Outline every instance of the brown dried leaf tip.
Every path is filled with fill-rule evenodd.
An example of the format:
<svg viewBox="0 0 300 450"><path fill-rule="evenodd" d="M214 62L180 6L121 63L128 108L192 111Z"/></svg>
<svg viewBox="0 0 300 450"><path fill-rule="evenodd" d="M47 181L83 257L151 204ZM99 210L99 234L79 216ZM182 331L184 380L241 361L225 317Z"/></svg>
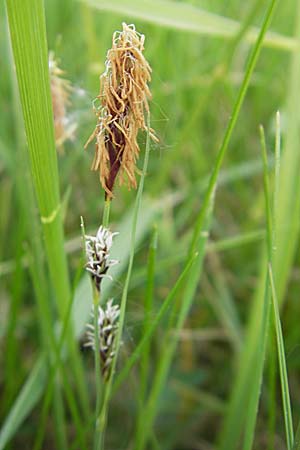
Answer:
<svg viewBox="0 0 300 450"><path fill-rule="evenodd" d="M64 71L60 69L52 51L50 52L49 59L49 66L51 89L52 104L53 108L54 121L55 139L58 150L62 152L64 143L67 139L74 140L74 134L77 127L76 123L72 122L67 115L67 107L71 105L70 99L70 95L73 89L69 80L63 78Z"/></svg>
<svg viewBox="0 0 300 450"><path fill-rule="evenodd" d="M136 165L140 150L137 141L137 136L139 129L148 130L145 121L145 113L149 112L148 100L152 97L147 83L151 80L151 68L143 55L144 45L144 36L135 31L135 26L123 23L123 30L113 33L112 48L107 52L106 69L100 79L100 93L97 97L100 102L100 108L94 108L98 121L95 129L86 144L85 149L95 137L96 143L95 155L92 165L92 170L99 170L100 182L106 193L106 197L113 198L112 192L118 173L120 173L120 185L127 179L127 184L129 188L137 186L135 175L137 170ZM148 132L153 140L158 141L152 128Z"/></svg>

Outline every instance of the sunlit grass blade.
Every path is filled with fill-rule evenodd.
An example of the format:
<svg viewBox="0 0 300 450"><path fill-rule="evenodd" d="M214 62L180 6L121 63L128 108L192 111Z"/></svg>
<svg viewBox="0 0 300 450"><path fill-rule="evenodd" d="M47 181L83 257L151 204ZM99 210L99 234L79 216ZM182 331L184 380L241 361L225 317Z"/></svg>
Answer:
<svg viewBox="0 0 300 450"><path fill-rule="evenodd" d="M162 0L114 0L113 2L106 0L82 0L86 3L98 9L117 13L140 19L163 26L173 28L177 30L183 30L196 33L225 38L231 38L236 36L240 29L240 24L234 20L212 13L189 4ZM281 35L273 32L268 32L264 41L264 45L271 47L289 51L296 49L297 43L293 38ZM246 40L251 43L255 42L259 33L259 29L252 27L245 35Z"/></svg>

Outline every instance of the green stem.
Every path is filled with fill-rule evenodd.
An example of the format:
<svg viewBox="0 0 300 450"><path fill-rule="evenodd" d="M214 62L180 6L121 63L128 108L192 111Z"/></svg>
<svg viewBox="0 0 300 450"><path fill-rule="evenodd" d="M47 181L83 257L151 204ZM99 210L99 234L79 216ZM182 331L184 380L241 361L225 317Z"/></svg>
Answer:
<svg viewBox="0 0 300 450"><path fill-rule="evenodd" d="M98 327L99 311L100 299L100 295L93 284L93 297L94 319L94 326L95 348L94 354L95 362L96 389L96 399L95 416L96 420L95 425L95 431L94 446L95 450L97 449L97 444L99 437L99 432L98 418L100 413L100 409L102 397L102 379L100 361L100 348Z"/></svg>
<svg viewBox="0 0 300 450"><path fill-rule="evenodd" d="M96 386L96 390L95 423L94 448L97 449L97 444L99 432L98 422L97 418L99 417L102 395L102 383L100 357L100 348L98 326L99 315L100 297L100 292L96 289L95 284L91 280L93 295L93 317L94 335L95 343L94 360L95 370ZM109 203L105 201L105 207L103 216L108 223L109 213ZM81 216L81 226L83 242L85 243L85 235L86 237L84 222Z"/></svg>
<svg viewBox="0 0 300 450"><path fill-rule="evenodd" d="M150 113L148 113L147 122L147 134L146 147L143 168L137 194L133 216L131 236L131 242L129 262L126 278L122 295L118 330L115 345L115 355L113 359L110 375L105 388L104 397L101 411L99 416L100 438L97 444L97 450L104 450L105 429L106 429L108 410L110 398L111 399L113 379L121 343L121 339L124 325L129 284L131 276L135 251L135 240L138 216L140 208L145 178L147 170L150 151L150 137L149 133L150 127Z"/></svg>
<svg viewBox="0 0 300 450"><path fill-rule="evenodd" d="M102 225L107 228L109 223L110 207L111 201L108 197L105 201L105 203L103 213Z"/></svg>

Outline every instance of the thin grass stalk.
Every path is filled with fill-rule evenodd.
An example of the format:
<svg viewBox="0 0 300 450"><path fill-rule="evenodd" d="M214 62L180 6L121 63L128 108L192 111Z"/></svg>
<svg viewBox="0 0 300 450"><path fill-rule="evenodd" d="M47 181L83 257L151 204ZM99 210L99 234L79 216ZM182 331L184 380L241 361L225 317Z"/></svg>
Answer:
<svg viewBox="0 0 300 450"><path fill-rule="evenodd" d="M292 415L287 371L283 337L281 325L280 320L280 316L276 291L272 267L270 262L268 266L269 278L271 287L272 297L271 295L274 314L276 333L279 366L282 396L283 409L286 434L286 441L288 450L292 450L294 442L294 435Z"/></svg>
<svg viewBox="0 0 300 450"><path fill-rule="evenodd" d="M284 416L285 421L286 437L287 446L288 450L292 450L294 442L294 435L292 415L287 372L283 337L280 319L279 307L271 260L268 265L268 269L272 295L271 295L274 317L274 321L276 336L281 385ZM281 157L281 131L280 114L277 110L276 119L275 155L275 172L274 187L273 210L273 241L272 256L276 256L276 243L277 239L276 230L276 215L279 202L280 177Z"/></svg>
<svg viewBox="0 0 300 450"><path fill-rule="evenodd" d="M153 295L155 271L155 258L157 246L157 227L155 226L152 234L149 248L147 268L146 286L144 298L144 315L142 327L142 335L145 335L150 325L150 319L153 313ZM140 380L136 392L138 407L136 416L138 421L142 414L148 386L148 377L150 366L149 362L151 346L151 339L149 339L141 356L139 376Z"/></svg>
<svg viewBox="0 0 300 450"><path fill-rule="evenodd" d="M276 4L276 0L272 0L269 5L259 34L255 45L251 53L247 66L245 74L230 120L226 129L223 141L221 146L211 175L201 211L196 222L194 232L193 238L191 243L188 258L199 247L199 253L198 260L190 276L187 286L186 293L182 302L182 306L177 324L178 327L183 324L192 302L198 281L202 265L209 228L210 214L213 208L214 202L214 195L216 188L219 172L234 128L255 66L261 49L264 37L270 23ZM144 422L147 432L140 429L137 434L137 443L135 448L138 450L144 449L147 439L155 417L155 406L158 402L158 398L172 359L170 356L174 353L176 346L171 343L168 349L165 350L162 360L166 359L166 362L161 362L161 368L158 372L151 392L149 396L149 402L148 406L145 410L145 416L146 420Z"/></svg>
<svg viewBox="0 0 300 450"><path fill-rule="evenodd" d="M113 380L118 356L120 348L122 335L125 319L128 292L132 269L135 251L135 239L138 216L140 208L145 178L147 172L150 150L150 114L148 111L147 118L147 133L146 144L143 168L138 188L133 216L132 225L131 237L130 252L128 268L121 299L120 314L115 346L115 354L113 359L109 378L105 387L103 402L101 412L98 419L99 435L97 445L97 449L104 450L104 443L109 403L112 393Z"/></svg>
<svg viewBox="0 0 300 450"><path fill-rule="evenodd" d="M255 426L257 418L259 398L263 374L263 370L267 337L268 327L270 316L270 291L268 279L266 275L265 286L261 315L258 331L258 337L257 346L254 351L253 364L252 369L250 373L252 377L252 383L249 392L248 408L245 427L243 450L251 450L253 445ZM273 250L273 237L272 214L271 199L269 183L268 164L268 160L267 153L264 130L262 126L260 126L260 133L261 147L264 170L264 188L265 200L266 222L266 239L268 258L271 259Z"/></svg>
<svg viewBox="0 0 300 450"><path fill-rule="evenodd" d="M272 267L275 281L276 291L280 306L283 301L292 266L299 243L300 225L300 179L299 175L300 167L300 156L298 144L300 137L300 111L298 97L300 70L300 53L299 49L300 29L300 5L297 1L295 4L295 38L298 42L298 47L297 51L293 53L290 70L287 71L290 75L287 83L288 89L286 111L288 119L285 132L286 136L281 162L280 177L279 181L280 189L278 189L278 203L275 211L276 215L276 221L277 249Z"/></svg>
<svg viewBox="0 0 300 450"><path fill-rule="evenodd" d="M101 292L97 290L95 283L91 280L93 296L93 322L95 333L94 341L95 345L94 355L95 365L96 394L95 419L94 445L94 449L97 449L100 438L100 434L98 424L98 419L101 409L102 395L102 391L104 386L102 378L100 356L100 346L98 329L99 327L99 312L100 300ZM111 201L108 196L105 200L103 213L102 224L103 227L107 228L109 223L110 207ZM84 225L83 218L81 218L81 226L83 238L83 242L85 243L86 235Z"/></svg>
<svg viewBox="0 0 300 450"><path fill-rule="evenodd" d="M153 295L154 291L155 271L155 264L157 248L157 243L158 235L157 228L155 225L154 227L149 248L147 269L146 286L145 294L144 299L144 317L142 331L143 329L143 335L145 335L151 323L151 319L153 312ZM151 340L149 340L143 352L141 360L140 375L141 379L140 384L139 394L140 406L142 409L147 389L148 378L149 368L149 363Z"/></svg>
<svg viewBox="0 0 300 450"><path fill-rule="evenodd" d="M268 418L267 422L268 444L267 450L273 450L275 446L276 424L277 399L276 384L276 368L277 364L276 349L276 342L274 334L274 321L272 315L270 318L270 327L269 344L267 351L269 356L268 361L268 371L267 375L268 391Z"/></svg>
<svg viewBox="0 0 300 450"><path fill-rule="evenodd" d="M54 420L56 431L56 444L59 449L63 450L67 450L68 445L67 444L67 437L65 419L65 414L63 401L59 384L55 382L54 387L54 396L55 400L53 404L54 416Z"/></svg>
<svg viewBox="0 0 300 450"><path fill-rule="evenodd" d="M64 388L71 413L78 435L78 439L80 443L80 448L86 449L86 444L83 430L84 428L78 409L74 395L74 393L69 383L62 355L63 348L66 338L71 317L74 296L71 295L66 316L66 318L57 343L56 343L52 330L51 322L45 318L46 322L45 326L48 331L48 335L54 349L53 361L50 370L47 387L41 410L40 418L40 422L33 449L38 450L42 447L46 426L46 422L50 405L54 390L55 382L57 378L57 373L60 369ZM78 283L81 273L81 265L79 265L79 269L76 274L74 286Z"/></svg>
<svg viewBox="0 0 300 450"><path fill-rule="evenodd" d="M20 3L12 0L6 1L11 39L26 133L31 167L31 173L35 189L44 236L47 259L57 305L61 320L64 321L70 292L70 285L66 257L64 251L63 227L59 191L59 185L56 150L55 149L52 108L50 96L50 89L46 33L44 11L44 5L42 0L25 0ZM84 411L88 414L88 399L86 386L83 380L83 373L71 327L68 336L68 341L71 358L78 389Z"/></svg>
<svg viewBox="0 0 300 450"><path fill-rule="evenodd" d="M274 313L270 318L269 356L268 391L269 389L268 410L268 449L273 450L275 445L276 423L276 398L277 394L276 389L276 371L277 365L276 342L276 334L274 317ZM276 250L276 228L274 225L276 222L276 213L278 204L278 200L280 167L280 154L281 138L280 115L279 111L277 111L276 116L275 147L275 170L273 204L273 216L272 220L273 224L273 237L272 235L273 243L273 254ZM272 295L271 297L273 301Z"/></svg>
<svg viewBox="0 0 300 450"><path fill-rule="evenodd" d="M300 422L299 422L296 433L295 438L293 449L294 450L300 450Z"/></svg>
<svg viewBox="0 0 300 450"><path fill-rule="evenodd" d="M127 361L125 365L117 376L113 388L113 394L118 390L120 386L126 379L131 369L138 360L140 358L157 328L160 322L166 313L170 308L175 297L182 287L185 280L197 258L197 253L190 258L183 270L172 289L165 300L160 308L137 346Z"/></svg>

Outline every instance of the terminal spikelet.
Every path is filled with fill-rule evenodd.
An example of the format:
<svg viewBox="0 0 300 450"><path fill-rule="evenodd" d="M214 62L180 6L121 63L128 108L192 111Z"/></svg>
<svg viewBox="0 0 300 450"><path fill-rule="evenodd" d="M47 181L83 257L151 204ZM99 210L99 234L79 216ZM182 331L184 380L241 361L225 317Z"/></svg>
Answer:
<svg viewBox="0 0 300 450"><path fill-rule="evenodd" d="M92 166L92 170L99 171L100 181L106 193L106 197L113 198L112 192L116 179L119 173L120 184L126 182L129 188L137 186L135 175L137 171L136 164L140 151L137 141L137 136L140 129L148 131L145 119L145 113L149 112L148 100L152 97L147 83L151 80L151 69L143 54L144 46L144 36L136 32L134 25L127 25L123 22L123 31L115 32L113 36L112 48L107 52L106 69L100 79L100 93L97 98L100 102L100 107L94 109L98 119L96 127L86 144L85 149L90 142L96 139L95 155ZM150 128L149 132L152 139L157 141L154 131Z"/></svg>

